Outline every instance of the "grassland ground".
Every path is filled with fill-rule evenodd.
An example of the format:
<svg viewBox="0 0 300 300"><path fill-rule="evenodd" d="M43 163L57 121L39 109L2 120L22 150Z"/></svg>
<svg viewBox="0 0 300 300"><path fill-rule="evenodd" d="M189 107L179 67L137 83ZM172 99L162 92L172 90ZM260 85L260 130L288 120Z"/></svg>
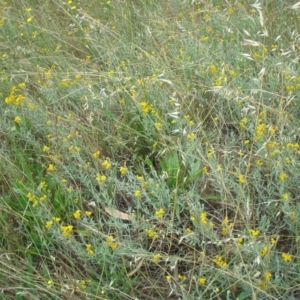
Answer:
<svg viewBox="0 0 300 300"><path fill-rule="evenodd" d="M5 300L46 299L278 299L300 299L299 185L300 179L300 109L300 75L299 70L300 48L300 4L287 0L276 1L166 0L105 0L39 0L5 1L0 2L0 58L1 62L0 117L0 298Z"/></svg>

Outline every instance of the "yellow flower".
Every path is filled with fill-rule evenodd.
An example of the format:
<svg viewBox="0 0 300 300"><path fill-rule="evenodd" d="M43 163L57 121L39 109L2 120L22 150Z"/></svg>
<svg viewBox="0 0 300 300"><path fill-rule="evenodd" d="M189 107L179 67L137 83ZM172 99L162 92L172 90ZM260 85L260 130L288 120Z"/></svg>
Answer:
<svg viewBox="0 0 300 300"><path fill-rule="evenodd" d="M107 176L103 175L97 174L96 179L96 181L100 183L105 182L107 178L105 177Z"/></svg>
<svg viewBox="0 0 300 300"><path fill-rule="evenodd" d="M207 165L206 167L205 165L202 169L203 174L206 174L208 171Z"/></svg>
<svg viewBox="0 0 300 300"><path fill-rule="evenodd" d="M45 152L49 152L50 151L50 147L49 147L45 145L43 148L44 153Z"/></svg>
<svg viewBox="0 0 300 300"><path fill-rule="evenodd" d="M127 168L122 166L119 168L121 175L125 175L127 172Z"/></svg>
<svg viewBox="0 0 300 300"><path fill-rule="evenodd" d="M91 248L91 244L86 244L86 249L88 253L88 255L93 255L94 253L94 252Z"/></svg>
<svg viewBox="0 0 300 300"><path fill-rule="evenodd" d="M255 237L259 235L260 233L260 231L258 230L250 229L249 231L251 235Z"/></svg>
<svg viewBox="0 0 300 300"><path fill-rule="evenodd" d="M62 226L60 227L61 231L61 234L66 237L70 237L73 230L73 226L72 225L68 225L66 226Z"/></svg>
<svg viewBox="0 0 300 300"><path fill-rule="evenodd" d="M53 224L53 221L47 221L45 226L48 231L52 226Z"/></svg>
<svg viewBox="0 0 300 300"><path fill-rule="evenodd" d="M240 174L238 178L239 183L243 184L247 181L246 180L244 175Z"/></svg>
<svg viewBox="0 0 300 300"><path fill-rule="evenodd" d="M14 118L14 122L18 124L20 123L22 119L18 116L17 116Z"/></svg>
<svg viewBox="0 0 300 300"><path fill-rule="evenodd" d="M218 71L215 65L211 65L209 69L210 69L211 74L213 74L213 75L217 73Z"/></svg>
<svg viewBox="0 0 300 300"><path fill-rule="evenodd" d="M139 105L141 109L144 114L150 113L154 110L153 109L152 105L147 103L148 102L141 102Z"/></svg>
<svg viewBox="0 0 300 300"><path fill-rule="evenodd" d="M116 249L118 245L115 241L115 240L113 236L108 236L107 241L108 246L113 250L114 250Z"/></svg>
<svg viewBox="0 0 300 300"><path fill-rule="evenodd" d="M149 183L148 182L144 182L142 185L142 188L147 189L149 187Z"/></svg>
<svg viewBox="0 0 300 300"><path fill-rule="evenodd" d="M102 162L102 166L106 168L107 170L111 168L112 166L112 165L107 159Z"/></svg>
<svg viewBox="0 0 300 300"><path fill-rule="evenodd" d="M207 155L208 158L211 158L213 155L214 151L213 147L212 149L208 150Z"/></svg>
<svg viewBox="0 0 300 300"><path fill-rule="evenodd" d="M157 219L162 219L164 215L164 210L161 208L155 212L155 215Z"/></svg>
<svg viewBox="0 0 300 300"><path fill-rule="evenodd" d="M269 247L268 246L264 246L260 253L263 258L269 251Z"/></svg>
<svg viewBox="0 0 300 300"><path fill-rule="evenodd" d="M256 160L256 162L255 162L257 166L262 166L263 164L264 163L260 160Z"/></svg>
<svg viewBox="0 0 300 300"><path fill-rule="evenodd" d="M47 199L47 197L48 196L44 195L40 197L40 200L43 201Z"/></svg>
<svg viewBox="0 0 300 300"><path fill-rule="evenodd" d="M201 276L198 280L198 284L200 285L204 285L206 282L206 278L202 277Z"/></svg>
<svg viewBox="0 0 300 300"><path fill-rule="evenodd" d="M204 225L208 224L207 223L207 221L206 217L207 213L204 212L200 214L200 223Z"/></svg>
<svg viewBox="0 0 300 300"><path fill-rule="evenodd" d="M269 272L266 272L264 275L266 281L270 281L270 280L272 276L273 275Z"/></svg>
<svg viewBox="0 0 300 300"><path fill-rule="evenodd" d="M100 151L97 151L92 154L92 155L95 159L99 158L100 154Z"/></svg>
<svg viewBox="0 0 300 300"><path fill-rule="evenodd" d="M134 197L136 197L137 198L141 196L141 191L140 190L136 190L134 193Z"/></svg>
<svg viewBox="0 0 300 300"><path fill-rule="evenodd" d="M162 124L159 122L155 122L154 125L157 130L161 130L162 128Z"/></svg>
<svg viewBox="0 0 300 300"><path fill-rule="evenodd" d="M189 138L190 140L195 138L196 137L195 133L189 133L187 136L188 140Z"/></svg>
<svg viewBox="0 0 300 300"><path fill-rule="evenodd" d="M32 21L33 17L29 17L28 19L27 17L27 23L30 23Z"/></svg>
<svg viewBox="0 0 300 300"><path fill-rule="evenodd" d="M243 129L245 129L246 128L247 118L245 117L242 119L241 120L239 123L240 127Z"/></svg>
<svg viewBox="0 0 300 300"><path fill-rule="evenodd" d="M148 236L149 237L153 239L156 239L158 236L157 232L155 230L151 229L145 229L146 232Z"/></svg>
<svg viewBox="0 0 300 300"><path fill-rule="evenodd" d="M153 143L152 147L155 148L158 146L158 142L157 141Z"/></svg>
<svg viewBox="0 0 300 300"><path fill-rule="evenodd" d="M292 258L290 254L286 253L282 253L281 255L282 259L286 262L291 262L292 260Z"/></svg>
<svg viewBox="0 0 300 300"><path fill-rule="evenodd" d="M53 164L49 164L48 168L47 169L48 172L52 172L56 169L55 168Z"/></svg>
<svg viewBox="0 0 300 300"><path fill-rule="evenodd" d="M225 236L229 234L230 230L233 226L233 223L230 223L227 216L226 216L222 222L221 224L222 226L221 232L223 236L224 235Z"/></svg>
<svg viewBox="0 0 300 300"><path fill-rule="evenodd" d="M187 277L184 275L179 274L178 277L179 280L186 280Z"/></svg>
<svg viewBox="0 0 300 300"><path fill-rule="evenodd" d="M91 211L85 211L85 215L88 217L90 217L92 213Z"/></svg>
<svg viewBox="0 0 300 300"><path fill-rule="evenodd" d="M287 179L287 174L286 173L282 173L279 175L279 179L282 181L285 181L286 177Z"/></svg>
<svg viewBox="0 0 300 300"><path fill-rule="evenodd" d="M76 285L79 289L83 291L84 290L86 289L86 282L84 280L80 280L80 281L76 283Z"/></svg>
<svg viewBox="0 0 300 300"><path fill-rule="evenodd" d="M289 197L288 193L284 193L283 195L282 193L282 199L287 200Z"/></svg>
<svg viewBox="0 0 300 300"><path fill-rule="evenodd" d="M291 159L288 157L286 157L285 160L287 164L290 164L291 163Z"/></svg>
<svg viewBox="0 0 300 300"><path fill-rule="evenodd" d="M238 247L241 247L243 242L243 238L237 238L236 240Z"/></svg>
<svg viewBox="0 0 300 300"><path fill-rule="evenodd" d="M255 129L256 134L255 139L257 141L259 141L262 137L267 128L267 125L262 123L263 124L258 125Z"/></svg>
<svg viewBox="0 0 300 300"><path fill-rule="evenodd" d="M47 183L44 181L42 181L39 185L40 189L42 189L42 190L47 188Z"/></svg>
<svg viewBox="0 0 300 300"><path fill-rule="evenodd" d="M158 263L161 258L162 257L160 253L158 253L153 256L153 261L156 263Z"/></svg>
<svg viewBox="0 0 300 300"><path fill-rule="evenodd" d="M79 210L77 210L73 215L75 219L79 219L81 215L81 211Z"/></svg>
<svg viewBox="0 0 300 300"><path fill-rule="evenodd" d="M215 263L220 267L226 267L228 265L223 259L221 256L217 255L213 260L214 264Z"/></svg>

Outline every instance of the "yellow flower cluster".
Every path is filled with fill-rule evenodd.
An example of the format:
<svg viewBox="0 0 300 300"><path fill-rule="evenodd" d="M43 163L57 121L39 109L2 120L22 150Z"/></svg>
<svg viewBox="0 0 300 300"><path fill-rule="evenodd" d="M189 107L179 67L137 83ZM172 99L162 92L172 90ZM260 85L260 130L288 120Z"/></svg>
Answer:
<svg viewBox="0 0 300 300"><path fill-rule="evenodd" d="M90 217L92 214L92 212L90 211L85 211L85 215L88 217Z"/></svg>
<svg viewBox="0 0 300 300"><path fill-rule="evenodd" d="M120 170L121 175L125 175L127 172L127 168L122 166L119 168L119 172Z"/></svg>
<svg viewBox="0 0 300 300"><path fill-rule="evenodd" d="M153 260L156 264L157 263L160 261L161 257L162 257L160 253L156 253L158 254L153 255Z"/></svg>
<svg viewBox="0 0 300 300"><path fill-rule="evenodd" d="M146 114L153 113L155 115L157 114L155 110L152 105L153 104L146 103L148 102L142 101L144 102L140 102L139 105L143 113Z"/></svg>
<svg viewBox="0 0 300 300"><path fill-rule="evenodd" d="M86 250L88 254L89 256L90 254L90 256L94 254L94 251L90 248L92 247L91 244L86 244Z"/></svg>
<svg viewBox="0 0 300 300"><path fill-rule="evenodd" d="M265 272L263 280L262 279L259 283L259 287L262 289L266 289L269 282L270 282L272 275L270 272Z"/></svg>
<svg viewBox="0 0 300 300"><path fill-rule="evenodd" d="M243 118L242 118L240 122L239 123L239 124L241 128L241 129L245 129L246 127L247 122L247 118L245 117Z"/></svg>
<svg viewBox="0 0 300 300"><path fill-rule="evenodd" d="M108 236L107 241L106 241L109 247L113 250L114 250L116 249L118 245L113 236Z"/></svg>
<svg viewBox="0 0 300 300"><path fill-rule="evenodd" d="M158 237L158 235L156 231L152 229L145 229L146 232L148 236L149 237L153 239L157 239Z"/></svg>
<svg viewBox="0 0 300 300"><path fill-rule="evenodd" d="M195 138L196 137L195 133L189 133L188 135L187 133L187 138L191 140Z"/></svg>
<svg viewBox="0 0 300 300"><path fill-rule="evenodd" d="M260 139L264 136L263 135L267 128L266 124L262 123L263 124L259 124L255 129L255 132L256 134L254 139L257 141L262 140Z"/></svg>
<svg viewBox="0 0 300 300"><path fill-rule="evenodd" d="M109 169L113 166L112 165L107 159L103 161L102 164L103 167L108 170Z"/></svg>
<svg viewBox="0 0 300 300"><path fill-rule="evenodd" d="M233 227L233 223L230 223L227 216L226 216L222 222L221 224L222 228L221 231L222 235L227 236L230 232L231 228Z"/></svg>
<svg viewBox="0 0 300 300"><path fill-rule="evenodd" d="M142 187L143 189L147 189L149 187L149 183L146 181L142 183Z"/></svg>
<svg viewBox="0 0 300 300"><path fill-rule="evenodd" d="M45 190L47 188L47 184L46 181L41 181L41 184L40 182L39 186L41 190Z"/></svg>
<svg viewBox="0 0 300 300"><path fill-rule="evenodd" d="M141 191L140 190L136 190L134 193L134 197L136 197L137 198L141 196Z"/></svg>
<svg viewBox="0 0 300 300"><path fill-rule="evenodd" d="M158 131L162 129L162 125L163 126L161 122L154 122L154 127L155 125L156 130L158 130Z"/></svg>
<svg viewBox="0 0 300 300"><path fill-rule="evenodd" d="M200 285L204 285L206 282L206 278L204 277L200 277L198 280L198 284Z"/></svg>
<svg viewBox="0 0 300 300"><path fill-rule="evenodd" d="M228 265L225 261L221 256L217 255L213 260L214 263L220 267L226 267Z"/></svg>
<svg viewBox="0 0 300 300"><path fill-rule="evenodd" d="M238 179L239 183L244 184L246 183L246 179L244 175L240 174L238 177Z"/></svg>
<svg viewBox="0 0 300 300"><path fill-rule="evenodd" d="M144 114L150 113L152 110L152 105L147 103L148 102L144 102L144 101L139 104L139 105L141 109Z"/></svg>
<svg viewBox="0 0 300 300"><path fill-rule="evenodd" d="M242 247L243 239L244 238L238 238L236 239L237 245L238 247Z"/></svg>
<svg viewBox="0 0 300 300"><path fill-rule="evenodd" d="M15 106L19 106L26 98L22 93L20 89L24 89L26 87L25 83L22 83L17 86L13 86L10 91L9 95L5 98L5 103L7 104L11 104Z"/></svg>
<svg viewBox="0 0 300 300"><path fill-rule="evenodd" d="M52 172L56 169L55 168L53 164L49 164L48 169L47 167L47 172Z"/></svg>
<svg viewBox="0 0 300 300"><path fill-rule="evenodd" d="M73 230L73 226L72 225L68 225L66 226L62 226L60 227L61 231L61 234L66 237L70 237Z"/></svg>
<svg viewBox="0 0 300 300"><path fill-rule="evenodd" d="M53 223L52 219L51 221L47 221L45 226L48 231L51 227L52 227Z"/></svg>
<svg viewBox="0 0 300 300"><path fill-rule="evenodd" d="M282 259L286 262L291 262L292 260L292 258L290 254L286 253L282 253L281 255Z"/></svg>
<svg viewBox="0 0 300 300"><path fill-rule="evenodd" d="M292 152L295 153L299 148L299 144L297 143L289 143L285 146L288 146L286 147L292 149Z"/></svg>
<svg viewBox="0 0 300 300"><path fill-rule="evenodd" d="M38 198L36 196L29 192L27 195L27 197L29 200L30 201L34 204L32 205L35 206L38 204Z"/></svg>
<svg viewBox="0 0 300 300"><path fill-rule="evenodd" d="M200 223L204 225L209 225L209 227L213 227L214 225L212 221L208 221L207 218L207 214L206 212L202 212L200 215Z"/></svg>
<svg viewBox="0 0 300 300"><path fill-rule="evenodd" d="M79 219L81 215L81 211L79 210L77 210L73 215L75 219Z"/></svg>
<svg viewBox="0 0 300 300"><path fill-rule="evenodd" d="M211 74L214 75L219 72L218 71L218 70L216 66L215 65L211 65L209 68Z"/></svg>
<svg viewBox="0 0 300 300"><path fill-rule="evenodd" d="M155 212L155 215L157 219L162 219L164 215L164 209L161 208Z"/></svg>
<svg viewBox="0 0 300 300"><path fill-rule="evenodd" d="M100 155L100 151L99 150L95 152L91 155L96 159L99 158Z"/></svg>
<svg viewBox="0 0 300 300"><path fill-rule="evenodd" d="M22 119L20 118L22 117L17 116L14 118L14 122L18 124L20 123Z"/></svg>
<svg viewBox="0 0 300 300"><path fill-rule="evenodd" d="M259 235L260 233L260 231L259 230L251 229L249 231L251 235L255 237Z"/></svg>
<svg viewBox="0 0 300 300"><path fill-rule="evenodd" d="M279 175L279 179L282 181L285 181L286 177L287 179L287 174L286 173L282 173Z"/></svg>
<svg viewBox="0 0 300 300"><path fill-rule="evenodd" d="M200 214L200 223L204 225L208 224L207 223L207 218L206 220L207 213L204 212Z"/></svg>
<svg viewBox="0 0 300 300"><path fill-rule="evenodd" d="M106 179L107 179L105 175L103 175L97 174L96 176L96 180L98 183L102 183L106 181Z"/></svg>
<svg viewBox="0 0 300 300"><path fill-rule="evenodd" d="M269 251L269 247L268 246L264 246L261 251L260 254L263 258Z"/></svg>
<svg viewBox="0 0 300 300"><path fill-rule="evenodd" d="M47 230L51 230L50 229L52 226L54 222L58 222L56 223L60 222L60 218L56 217L53 217L52 220L46 222L45 226Z"/></svg>

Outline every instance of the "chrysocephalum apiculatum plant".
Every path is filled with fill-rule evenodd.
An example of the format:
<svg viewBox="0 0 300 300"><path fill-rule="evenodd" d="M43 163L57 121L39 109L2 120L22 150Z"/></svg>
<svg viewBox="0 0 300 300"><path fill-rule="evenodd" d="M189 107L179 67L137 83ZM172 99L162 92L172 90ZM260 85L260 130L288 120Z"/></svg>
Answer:
<svg viewBox="0 0 300 300"><path fill-rule="evenodd" d="M3 46L0 52L2 69L0 109L2 113L0 124L1 251L0 268L0 289L3 299L71 299L165 299L169 297L176 299L297 299L299 295L299 207L298 203L299 161L299 100L300 82L298 62L300 48L299 31L299 5L284 1L257 1L251 4L241 1L129 1L26 0L0 2L0 39Z"/></svg>

